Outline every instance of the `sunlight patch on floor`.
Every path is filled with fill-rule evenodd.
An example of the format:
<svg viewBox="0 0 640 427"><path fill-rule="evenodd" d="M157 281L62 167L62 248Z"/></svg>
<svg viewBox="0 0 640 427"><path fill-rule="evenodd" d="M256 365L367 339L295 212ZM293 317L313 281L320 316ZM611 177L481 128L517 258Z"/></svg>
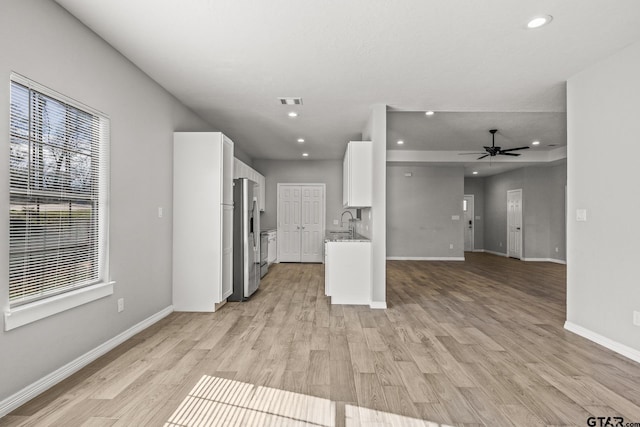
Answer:
<svg viewBox="0 0 640 427"><path fill-rule="evenodd" d="M326 399L306 395L232 380L204 375L198 382L168 420L164 427L193 427L216 426L303 426L334 427L336 423L336 403ZM365 426L449 427L441 424L346 404L345 409L345 427Z"/></svg>

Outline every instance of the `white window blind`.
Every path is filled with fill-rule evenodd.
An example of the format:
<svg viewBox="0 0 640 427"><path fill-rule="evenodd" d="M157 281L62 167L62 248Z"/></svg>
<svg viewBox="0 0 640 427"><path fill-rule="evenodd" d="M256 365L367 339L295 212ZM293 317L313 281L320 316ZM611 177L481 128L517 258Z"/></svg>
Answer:
<svg viewBox="0 0 640 427"><path fill-rule="evenodd" d="M13 73L11 77L10 134L10 230L9 299L11 307L16 306L107 280L107 245L109 120L106 116Z"/></svg>

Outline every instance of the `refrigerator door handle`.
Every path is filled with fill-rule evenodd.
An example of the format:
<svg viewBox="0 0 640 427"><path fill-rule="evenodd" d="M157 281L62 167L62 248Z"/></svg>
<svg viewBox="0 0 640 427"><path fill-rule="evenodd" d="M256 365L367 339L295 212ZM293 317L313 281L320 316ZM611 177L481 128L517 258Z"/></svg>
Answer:
<svg viewBox="0 0 640 427"><path fill-rule="evenodd" d="M253 201L252 210L253 214L251 228L252 226L253 236L253 244L254 248L258 248L258 244L257 239L260 238L256 236L261 232L257 229L256 225L257 217L256 219L257 209L256 211L257 203L255 199Z"/></svg>

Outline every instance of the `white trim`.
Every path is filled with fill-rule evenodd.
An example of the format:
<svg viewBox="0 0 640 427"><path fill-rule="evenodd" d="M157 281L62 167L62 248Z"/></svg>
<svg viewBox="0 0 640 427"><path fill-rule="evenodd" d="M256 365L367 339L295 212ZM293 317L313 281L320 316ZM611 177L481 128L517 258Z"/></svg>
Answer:
<svg viewBox="0 0 640 427"><path fill-rule="evenodd" d="M483 252L495 255L504 257L508 257L506 253L497 252L497 251L488 250L484 249Z"/></svg>
<svg viewBox="0 0 640 427"><path fill-rule="evenodd" d="M419 261L463 261L466 259L463 257L405 257L393 256L389 256L385 259L390 260L396 260Z"/></svg>
<svg viewBox="0 0 640 427"><path fill-rule="evenodd" d="M114 282L107 283L99 283L94 285L81 288L43 299L7 310L4 314L4 320L5 332L19 327L45 318L113 294L114 290Z"/></svg>
<svg viewBox="0 0 640 427"><path fill-rule="evenodd" d="M640 351L636 349L632 348L585 328L566 320L564 327L565 329L580 336L598 344L615 352L636 362L640 363Z"/></svg>
<svg viewBox="0 0 640 427"><path fill-rule="evenodd" d="M481 253L486 252L485 249L475 249L471 252L477 253Z"/></svg>
<svg viewBox="0 0 640 427"><path fill-rule="evenodd" d="M565 264L566 266L566 261L557 259L549 258L522 258L523 261L532 262L548 262L560 264Z"/></svg>
<svg viewBox="0 0 640 427"><path fill-rule="evenodd" d="M386 301L371 301L369 305L371 309L387 309L387 306Z"/></svg>
<svg viewBox="0 0 640 427"><path fill-rule="evenodd" d="M152 325L173 312L173 306L169 306L164 309L140 322L123 332L91 350L46 376L31 384L0 402L0 417L2 417L71 375L124 342L136 334Z"/></svg>

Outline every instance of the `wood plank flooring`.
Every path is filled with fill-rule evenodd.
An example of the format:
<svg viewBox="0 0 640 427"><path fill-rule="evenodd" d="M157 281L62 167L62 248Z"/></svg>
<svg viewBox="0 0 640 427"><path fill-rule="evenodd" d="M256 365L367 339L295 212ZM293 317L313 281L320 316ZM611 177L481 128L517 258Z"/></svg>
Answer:
<svg viewBox="0 0 640 427"><path fill-rule="evenodd" d="M184 426L191 425L430 426L585 426L590 416L623 416L626 422L640 422L640 365L564 330L565 312L565 266L547 263L527 263L486 254L469 253L465 262L389 261L387 267L387 311L358 306L332 306L324 295L323 265L278 264L272 267L255 296L247 303L229 303L216 313L173 313L35 399L0 420L0 426Z"/></svg>

